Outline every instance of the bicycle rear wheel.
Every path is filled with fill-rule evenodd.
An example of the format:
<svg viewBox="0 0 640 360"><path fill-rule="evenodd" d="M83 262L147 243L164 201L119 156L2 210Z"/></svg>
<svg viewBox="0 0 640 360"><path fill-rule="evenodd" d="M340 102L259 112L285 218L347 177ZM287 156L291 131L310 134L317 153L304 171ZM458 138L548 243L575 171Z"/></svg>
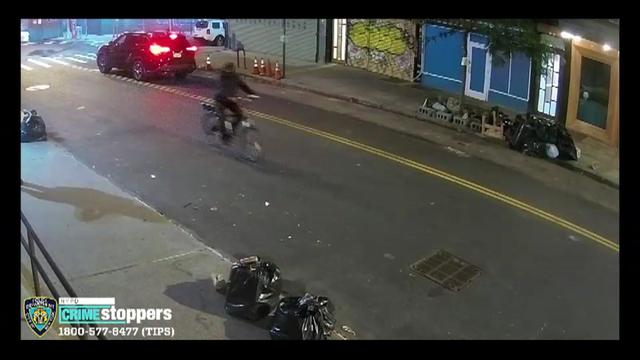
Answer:
<svg viewBox="0 0 640 360"><path fill-rule="evenodd" d="M255 130L251 130L246 128L241 128L239 136L239 144L246 158L251 161L255 162L259 160L263 155L261 146L258 141L258 137Z"/></svg>

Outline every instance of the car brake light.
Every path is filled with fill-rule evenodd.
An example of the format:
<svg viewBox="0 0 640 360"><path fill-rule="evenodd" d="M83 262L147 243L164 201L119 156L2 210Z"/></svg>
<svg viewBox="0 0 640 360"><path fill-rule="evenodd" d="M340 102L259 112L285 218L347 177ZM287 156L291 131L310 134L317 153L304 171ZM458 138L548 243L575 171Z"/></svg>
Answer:
<svg viewBox="0 0 640 360"><path fill-rule="evenodd" d="M197 47L195 46L190 46L192 47L187 47L186 50L191 51L195 51L193 52L197 51Z"/></svg>
<svg viewBox="0 0 640 360"><path fill-rule="evenodd" d="M178 37L177 34L173 33L171 33L169 37L170 37L170 39L174 40Z"/></svg>
<svg viewBox="0 0 640 360"><path fill-rule="evenodd" d="M170 51L170 48L168 47L164 47L156 44L152 44L149 49L151 53L155 55L159 55Z"/></svg>

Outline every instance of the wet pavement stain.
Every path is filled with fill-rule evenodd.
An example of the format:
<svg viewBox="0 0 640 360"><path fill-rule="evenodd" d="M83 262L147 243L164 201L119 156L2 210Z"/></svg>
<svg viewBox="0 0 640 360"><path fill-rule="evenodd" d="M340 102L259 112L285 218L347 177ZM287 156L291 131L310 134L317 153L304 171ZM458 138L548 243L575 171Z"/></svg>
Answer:
<svg viewBox="0 0 640 360"><path fill-rule="evenodd" d="M139 203L133 200L124 198L93 189L72 187L45 187L40 185L24 182L21 190L38 199L48 201L68 204L75 207L75 215L77 219L86 222L94 221L108 215L115 216L124 216L157 223L166 222L166 219L154 211Z"/></svg>

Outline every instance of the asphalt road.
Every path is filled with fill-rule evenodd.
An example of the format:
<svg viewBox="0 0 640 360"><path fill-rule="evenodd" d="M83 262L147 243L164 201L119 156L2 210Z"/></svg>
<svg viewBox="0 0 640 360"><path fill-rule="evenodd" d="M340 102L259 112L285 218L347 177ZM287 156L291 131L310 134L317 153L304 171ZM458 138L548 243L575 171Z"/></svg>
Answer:
<svg viewBox="0 0 640 360"><path fill-rule="evenodd" d="M36 109L45 117L51 140L59 142L83 162L176 221L193 230L208 245L234 256L258 254L274 260L281 268L289 289L294 292L309 291L332 298L339 322L354 329L359 339L610 339L619 337L619 253L567 228L447 180L356 148L256 116L266 158L259 164L244 163L209 145L199 125L200 105L188 94L212 97L213 90L195 80L158 79L152 87L98 73L93 56L95 49L77 44L72 46L23 46L21 107ZM569 195L508 169L366 123L331 108L353 106L308 95L298 102L299 94L255 84L263 99L245 105L250 109L366 144L491 188L567 220L617 243L619 236L619 214L575 196ZM470 286L455 293L409 271L410 264L442 248L481 268L483 272ZM49 85L45 90L27 91L33 85Z"/></svg>

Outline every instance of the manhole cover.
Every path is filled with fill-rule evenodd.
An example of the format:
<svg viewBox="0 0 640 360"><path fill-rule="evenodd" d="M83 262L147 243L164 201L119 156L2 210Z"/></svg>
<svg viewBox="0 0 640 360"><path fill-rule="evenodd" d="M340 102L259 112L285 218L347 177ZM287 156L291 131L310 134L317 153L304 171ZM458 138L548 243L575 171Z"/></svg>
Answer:
<svg viewBox="0 0 640 360"><path fill-rule="evenodd" d="M481 274L481 269L443 250L439 250L436 254L422 259L410 266L412 270L421 275L452 291L459 291L471 283L475 278Z"/></svg>

